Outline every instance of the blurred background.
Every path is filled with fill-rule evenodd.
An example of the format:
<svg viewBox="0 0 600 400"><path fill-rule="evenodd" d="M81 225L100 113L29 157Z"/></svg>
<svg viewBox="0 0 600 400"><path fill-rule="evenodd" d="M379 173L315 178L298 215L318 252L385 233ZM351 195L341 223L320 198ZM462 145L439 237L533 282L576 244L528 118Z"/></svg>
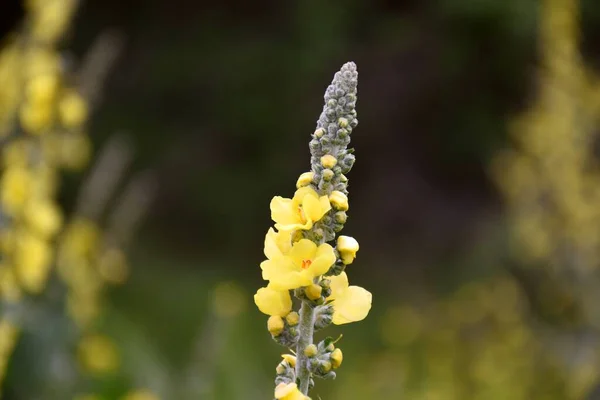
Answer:
<svg viewBox="0 0 600 400"><path fill-rule="evenodd" d="M318 381L314 399L600 399L600 281L597 276L600 242L600 176L597 172L600 80L594 71L600 62L600 3L594 0L279 1L130 1L4 0L0 6L0 60L3 192L1 228L15 236L30 228L31 220L54 220L37 209L24 216L10 208L24 178L14 178L18 155L28 154L21 168L44 165L56 187L46 196L62 210L59 225L44 242L58 261L43 277L29 284L26 258L41 251L25 245L21 262L4 235L1 265L7 272L1 280L4 325L0 321L0 351L4 373L2 392L5 399L254 399L272 398L274 368L283 350L268 337L266 317L255 308L251 295L259 288L264 235L270 224L269 200L276 195L292 197L297 176L309 168L308 142L322 107L322 96L333 75L345 61L355 61L359 69L358 126L351 139L358 160L349 176L351 209L344 233L358 238L362 248L352 268L352 281L374 293L373 309L364 322L329 329L326 335L343 335L344 362L335 381ZM50 69L59 83L30 83L39 73L15 77L35 63L27 58L31 48L60 60ZM42 117L27 108L50 90L58 91L58 116L45 126ZM82 253L99 278L73 276L68 267ZM13 144L51 150L15 150ZM88 300L95 312L81 311ZM93 241L94 257L84 252ZM72 92L81 96L68 103Z"/></svg>

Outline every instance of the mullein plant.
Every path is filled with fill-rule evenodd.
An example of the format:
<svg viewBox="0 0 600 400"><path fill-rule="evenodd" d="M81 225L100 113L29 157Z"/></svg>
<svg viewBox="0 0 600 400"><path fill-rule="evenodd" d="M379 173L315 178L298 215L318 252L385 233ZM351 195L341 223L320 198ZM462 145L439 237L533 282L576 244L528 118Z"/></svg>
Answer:
<svg viewBox="0 0 600 400"><path fill-rule="evenodd" d="M99 57L92 54L94 64L76 74L69 70L58 45L68 29L79 2L75 0L30 0L25 2L27 14L20 31L9 37L0 52L0 157L0 296L1 303L0 332L0 383L22 330L36 335L49 330L40 319L31 317L46 312L51 313L50 296L44 296L48 286L58 283L51 279L54 265L66 290L66 313L77 328L75 338L60 338L77 340L77 356L82 373L79 381L66 384L54 376L55 369L48 370L48 381L58 398L66 398L67 394L80 389L81 382L117 369L119 360L116 348L111 339L99 333L103 289L105 285L122 283L127 276L127 262L122 249L146 208L149 190L147 177L133 180L110 215L107 229L102 229L98 219L103 203L100 199L109 200L106 194L112 192L106 186L107 177L114 180L114 170L119 161L112 157L96 179L90 178L84 186L83 197L73 219L67 220L56 200L62 171L80 171L88 164L91 154L90 140L86 132L91 105L98 96L98 88L89 88L99 84L110 65L101 58L111 54L104 46Z"/></svg>
<svg viewBox="0 0 600 400"><path fill-rule="evenodd" d="M539 31L542 68L540 72L538 100L529 111L517 119L513 127L514 146L497 158L494 172L507 202L513 253L521 264L530 267L519 271L525 286L530 286L532 302L547 323L544 337L553 339L547 341L568 379L569 398L583 398L597 385L600 378L598 299L600 247L600 168L597 150L597 126L600 116L600 88L598 76L585 66L579 47L580 25L579 21L580 5L578 0L544 0L539 3L540 11ZM577 345L575 349L565 350L567 336ZM586 354L586 357L573 357L572 354Z"/></svg>
<svg viewBox="0 0 600 400"><path fill-rule="evenodd" d="M308 399L308 392L314 385L314 378L336 378L335 370L342 364L343 354L333 338L329 337L315 344L314 332L334 324L339 325L363 320L371 309L372 294L361 287L349 285L346 267L354 262L359 245L353 237L338 235L347 220L348 202L348 174L354 163L353 149L348 149L351 133L358 123L355 109L357 97L357 70L354 62L347 62L335 76L324 97L325 104L309 145L311 156L311 171L302 173L295 184L297 189L292 198L274 197L270 204L271 216L275 224L265 235L264 252L267 259L260 264L263 279L269 284L258 290L253 299L260 311L270 316L267 323L268 330L277 343L291 349L292 354L285 354L276 369L274 398L292 400ZM297 299L300 309L294 310L292 297Z"/></svg>

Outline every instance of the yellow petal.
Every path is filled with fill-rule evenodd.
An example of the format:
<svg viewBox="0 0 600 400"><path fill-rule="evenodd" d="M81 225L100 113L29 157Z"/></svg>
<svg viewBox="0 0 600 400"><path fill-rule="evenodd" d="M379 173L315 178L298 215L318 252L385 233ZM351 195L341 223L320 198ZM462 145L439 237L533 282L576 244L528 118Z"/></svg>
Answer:
<svg viewBox="0 0 600 400"><path fill-rule="evenodd" d="M302 239L295 243L289 253L289 256L297 267L300 269L303 269L303 261L309 260L312 262L316 255L317 251L317 245L310 240L306 239Z"/></svg>
<svg viewBox="0 0 600 400"><path fill-rule="evenodd" d="M363 320L368 314L371 307L372 299L372 294L363 288L358 286L351 286L346 290L344 291L342 296L337 298L333 303L334 310L333 319L334 324L339 325Z"/></svg>
<svg viewBox="0 0 600 400"><path fill-rule="evenodd" d="M271 216L272 220L281 225L292 225L298 222L295 211L293 208L292 200L278 196L275 196L271 201L270 206L271 212Z"/></svg>
<svg viewBox="0 0 600 400"><path fill-rule="evenodd" d="M304 400L306 397L301 393L297 387L296 383L290 383L286 384L281 382L276 388L274 394L276 399L281 400Z"/></svg>
<svg viewBox="0 0 600 400"><path fill-rule="evenodd" d="M291 311L292 305L292 301L288 291L278 291L269 286L265 288L260 288L254 296L254 300L260 311L268 315L275 316L279 316L283 317Z"/></svg>
<svg viewBox="0 0 600 400"><path fill-rule="evenodd" d="M347 275L344 271L340 275L334 276L329 277L330 281L331 295L326 300L332 300L342 296L349 287L349 283Z"/></svg>
<svg viewBox="0 0 600 400"><path fill-rule="evenodd" d="M321 275L327 272L334 263L336 259L334 251L332 247L328 244L323 244L318 247L315 256L309 268L314 277Z"/></svg>

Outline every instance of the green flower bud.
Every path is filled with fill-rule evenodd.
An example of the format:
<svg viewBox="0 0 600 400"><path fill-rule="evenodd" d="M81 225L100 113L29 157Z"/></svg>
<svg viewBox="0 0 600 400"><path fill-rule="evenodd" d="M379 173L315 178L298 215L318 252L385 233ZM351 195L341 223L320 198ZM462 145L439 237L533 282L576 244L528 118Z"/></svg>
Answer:
<svg viewBox="0 0 600 400"><path fill-rule="evenodd" d="M322 177L325 182L330 182L333 178L335 176L334 171L333 171L330 169L324 169L322 173Z"/></svg>
<svg viewBox="0 0 600 400"><path fill-rule="evenodd" d="M341 224L345 224L347 220L347 216L346 212L342 211L339 211L334 214L334 219L336 223Z"/></svg>

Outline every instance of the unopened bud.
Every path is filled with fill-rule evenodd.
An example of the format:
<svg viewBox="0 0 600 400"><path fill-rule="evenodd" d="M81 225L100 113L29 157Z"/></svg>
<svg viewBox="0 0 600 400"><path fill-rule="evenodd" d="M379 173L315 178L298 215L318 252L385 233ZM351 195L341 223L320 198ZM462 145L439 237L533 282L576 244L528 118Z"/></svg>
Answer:
<svg viewBox="0 0 600 400"><path fill-rule="evenodd" d="M316 300L320 298L321 298L322 289L320 285L312 284L307 287L306 286L305 293L307 298L311 300Z"/></svg>
<svg viewBox="0 0 600 400"><path fill-rule="evenodd" d="M274 336L278 336L282 332L284 328L284 324L283 319L279 316L270 316L267 323L268 331Z"/></svg>
<svg viewBox="0 0 600 400"><path fill-rule="evenodd" d="M338 369L341 364L343 360L343 354L341 350L342 349L336 348L331 354L331 362L334 369Z"/></svg>
<svg viewBox="0 0 600 400"><path fill-rule="evenodd" d="M315 356L317 354L318 350L316 345L312 344L311 344L307 346L304 351L304 355L310 358Z"/></svg>
<svg viewBox="0 0 600 400"><path fill-rule="evenodd" d="M289 313L285 318L288 324L288 325L293 326L297 325L299 322L299 315L297 312L293 311Z"/></svg>
<svg viewBox="0 0 600 400"><path fill-rule="evenodd" d="M276 368L276 372L278 375L282 375L286 373L287 369L281 362Z"/></svg>
<svg viewBox="0 0 600 400"><path fill-rule="evenodd" d="M348 121L346 118L339 118L338 120L338 124L341 128L345 128L347 127L349 122Z"/></svg>
<svg viewBox="0 0 600 400"><path fill-rule="evenodd" d="M337 158L332 155L328 154L327 154L323 156L322 156L320 162L321 160L321 165L325 168L331 169L332 168L336 165L338 161Z"/></svg>
<svg viewBox="0 0 600 400"><path fill-rule="evenodd" d="M325 349L329 352L333 352L335 349L335 347L333 343L329 343Z"/></svg>
<svg viewBox="0 0 600 400"><path fill-rule="evenodd" d="M323 128L321 128L317 129L314 133L314 136L318 138L320 138L324 135L325 131Z"/></svg>
<svg viewBox="0 0 600 400"><path fill-rule="evenodd" d="M335 223L342 224L346 223L347 220L347 216L346 212L342 211L339 211L334 214Z"/></svg>
<svg viewBox="0 0 600 400"><path fill-rule="evenodd" d="M305 186L310 185L314 177L314 173L312 172L306 172L301 174L297 181L296 186L298 189Z"/></svg>
<svg viewBox="0 0 600 400"><path fill-rule="evenodd" d="M336 249L337 249L339 253L343 263L347 265L352 263L356 257L356 254L359 249L359 245L357 241L352 237L342 235L338 237Z"/></svg>
<svg viewBox="0 0 600 400"><path fill-rule="evenodd" d="M335 175L335 173L330 169L324 169L322 173L323 180L327 182L331 181Z"/></svg>
<svg viewBox="0 0 600 400"><path fill-rule="evenodd" d="M349 208L348 200L347 196L343 193L339 191L333 191L329 197L330 203L338 210L343 211L347 211Z"/></svg>
<svg viewBox="0 0 600 400"><path fill-rule="evenodd" d="M324 374L329 372L332 368L332 363L328 361L322 361L319 366L319 371Z"/></svg>
<svg viewBox="0 0 600 400"><path fill-rule="evenodd" d="M283 354L282 357L292 368L294 368L296 364L296 357L290 354Z"/></svg>

